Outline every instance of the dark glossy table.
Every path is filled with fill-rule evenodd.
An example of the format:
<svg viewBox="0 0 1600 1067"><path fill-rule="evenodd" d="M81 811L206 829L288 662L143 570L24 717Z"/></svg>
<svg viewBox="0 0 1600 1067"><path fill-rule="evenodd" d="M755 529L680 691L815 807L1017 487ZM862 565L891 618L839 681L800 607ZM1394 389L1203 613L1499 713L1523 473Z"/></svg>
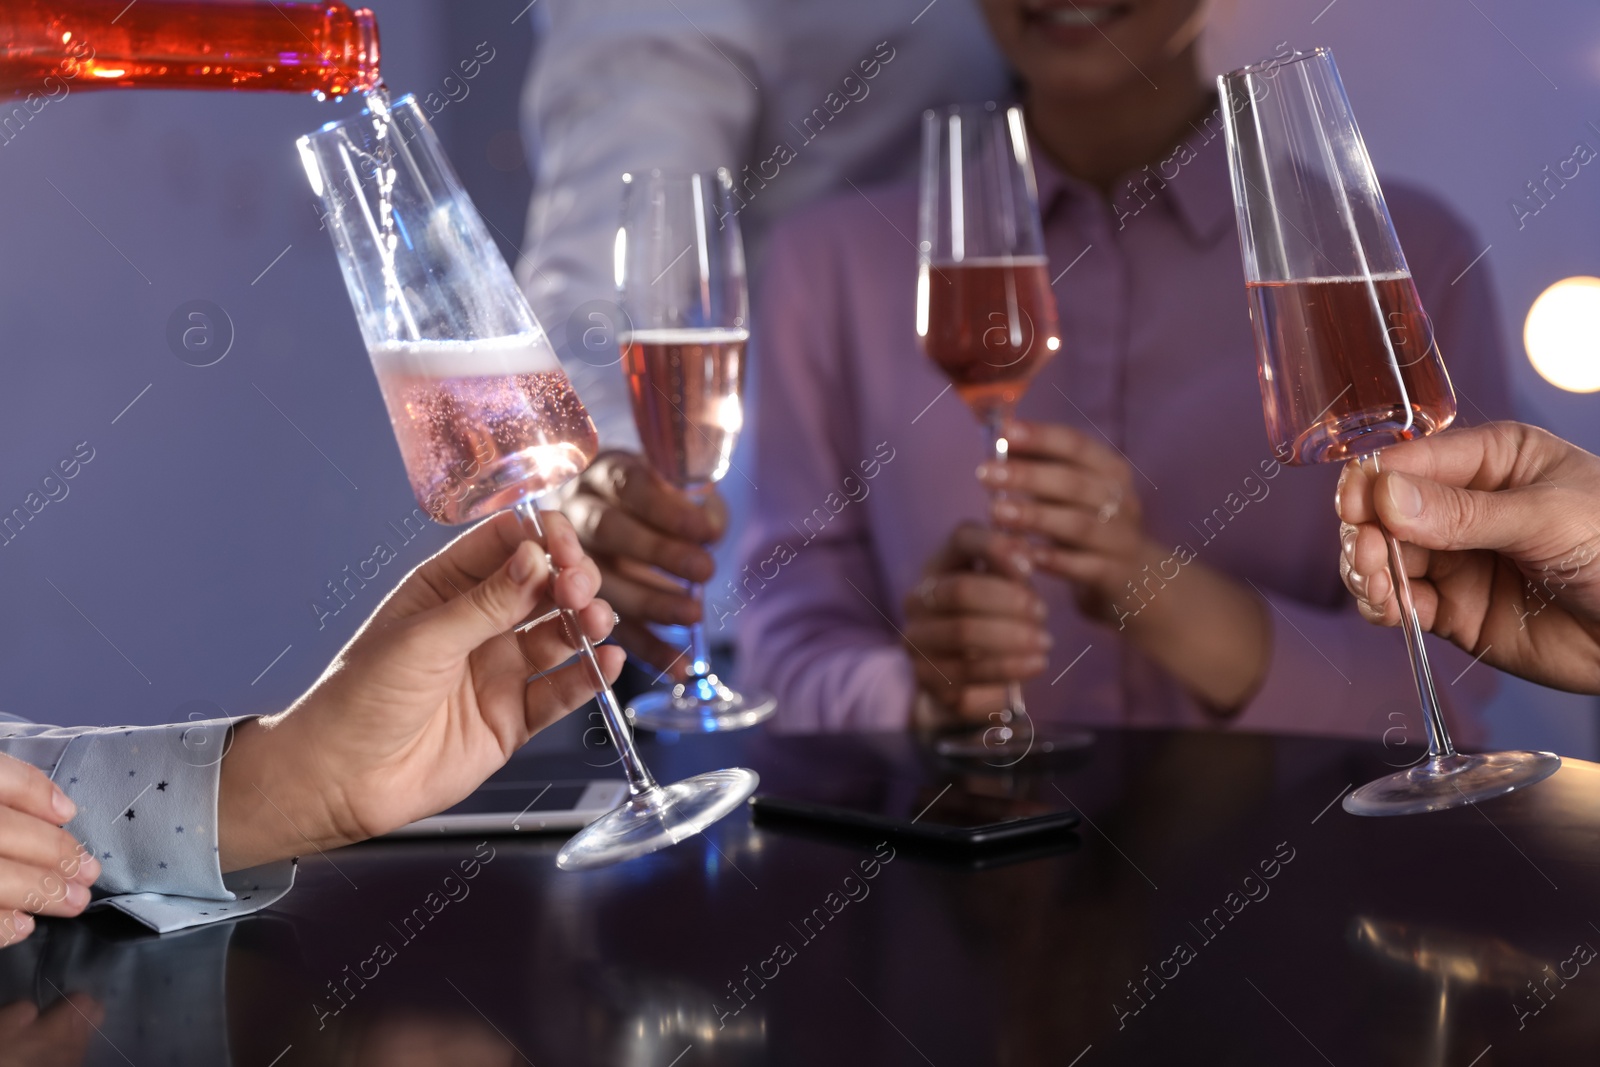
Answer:
<svg viewBox="0 0 1600 1067"><path fill-rule="evenodd" d="M106 923L53 923L42 945L8 950L5 997L56 1005L62 992L87 991L105 1006L101 1032L51 1038L40 1062L82 1063L71 1042L84 1041L88 1062L146 1064L614 1064L689 1067L698 1064L1039 1064L1490 1065L1593 1062L1600 1049L1600 815L1600 766L1571 760L1547 782L1478 807L1417 817L1358 820L1335 803L1345 790L1417 754L1373 745L1241 735L1105 731L1085 758L1046 777L989 777L979 787L1070 799L1087 816L1077 835L1033 858L974 866L895 851L868 882L860 876L873 847L754 826L745 812L665 853L602 871L564 875L552 863L560 841L530 837L373 843L302 861L298 888L270 914L168 938L135 937ZM907 772L925 760L905 737L779 739L762 733L648 742L648 758L663 779L740 761L761 771L769 787L819 774ZM574 776L594 752L519 757L505 777ZM0 1065L38 1047L36 1030L0 1035Z"/></svg>

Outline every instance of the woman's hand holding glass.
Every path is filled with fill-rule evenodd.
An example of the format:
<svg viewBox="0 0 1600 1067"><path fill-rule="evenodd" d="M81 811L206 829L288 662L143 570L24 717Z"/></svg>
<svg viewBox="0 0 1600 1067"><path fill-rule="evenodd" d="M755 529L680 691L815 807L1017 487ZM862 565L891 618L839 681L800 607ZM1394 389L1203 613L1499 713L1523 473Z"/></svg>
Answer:
<svg viewBox="0 0 1600 1067"><path fill-rule="evenodd" d="M1128 463L1111 448L1070 427L1059 424L1013 421L1003 429L1009 447L1005 463L988 462L979 467L978 478L995 493L990 512L993 525L1027 542L1030 561L1042 572L1071 582L1083 613L1102 622L1118 623L1120 605L1145 565L1166 556L1143 534L1142 508Z"/></svg>
<svg viewBox="0 0 1600 1067"><path fill-rule="evenodd" d="M1114 448L1072 427L1052 423L1014 421L1006 425L1007 461L981 466L979 478L997 494L990 508L993 524L1027 547L1029 561L1039 573L1069 582L1081 613L1118 633L1173 676L1212 714L1222 718L1237 713L1259 686L1267 669L1271 632L1264 603L1250 588L1199 561L1188 548L1159 544L1147 532L1133 468Z"/></svg>
<svg viewBox="0 0 1600 1067"><path fill-rule="evenodd" d="M913 719L920 728L938 731L960 726L985 724L1007 707L1007 684L1036 676L1045 670L1051 639L1045 625L1046 604L1028 582L1033 568L1028 546L1022 541L975 522L960 524L924 570L925 577L906 598L904 639L920 692Z"/></svg>

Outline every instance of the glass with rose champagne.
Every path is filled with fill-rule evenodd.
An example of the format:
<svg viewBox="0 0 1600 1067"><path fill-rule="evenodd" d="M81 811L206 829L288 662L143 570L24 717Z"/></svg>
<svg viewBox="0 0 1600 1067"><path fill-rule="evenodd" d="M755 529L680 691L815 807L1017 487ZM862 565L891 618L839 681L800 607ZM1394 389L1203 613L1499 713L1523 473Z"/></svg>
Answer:
<svg viewBox="0 0 1600 1067"><path fill-rule="evenodd" d="M1051 289L1030 152L1021 109L989 103L954 105L924 112L920 197L916 329L925 353L947 377L985 429L992 459L1004 462L1009 448L1001 430L1038 370L1056 355L1061 343L1055 299ZM1020 682L1008 683L1006 706L989 728L941 737L935 745L940 755L1013 763L1026 755L1082 747L1089 739L1083 731L1041 730L1026 711Z"/></svg>
<svg viewBox="0 0 1600 1067"><path fill-rule="evenodd" d="M1457 416L1456 396L1388 214L1387 207L1330 51L1320 48L1219 76L1234 197L1268 438L1279 460L1294 465L1361 459L1378 473L1381 448L1446 429ZM1415 766L1364 785L1344 797L1343 808L1358 815L1400 815L1440 810L1483 800L1541 781L1560 767L1560 758L1548 752L1517 751L1470 755L1455 751L1442 715L1398 540L1386 531L1390 564L1417 693L1427 729L1428 756Z"/></svg>
<svg viewBox="0 0 1600 1067"><path fill-rule="evenodd" d="M374 95L366 110L298 140L307 179L324 207L324 217L416 498L429 515L442 524L470 523L513 508L531 539L544 541L537 498L582 472L598 449L593 425L477 212L460 186L425 115L411 95L393 103ZM567 871L601 866L653 852L695 834L734 810L754 791L758 776L746 769L715 770L665 787L656 782L638 754L622 712L596 661L593 647L570 612L561 620L590 675L610 739L619 752L630 799L567 841L556 860Z"/></svg>
<svg viewBox="0 0 1600 1067"><path fill-rule="evenodd" d="M615 272L627 324L619 342L636 424L645 458L662 478L702 502L730 469L732 453L743 425L743 387L750 330L745 264L731 177L725 168L712 172L685 174L650 173L623 175L623 217L615 245ZM703 621L691 625L687 679L669 689L649 692L633 700L625 711L634 725L654 730L715 732L747 728L771 716L777 702L766 693L741 694L713 674ZM703 586L693 582L689 594L699 600Z"/></svg>

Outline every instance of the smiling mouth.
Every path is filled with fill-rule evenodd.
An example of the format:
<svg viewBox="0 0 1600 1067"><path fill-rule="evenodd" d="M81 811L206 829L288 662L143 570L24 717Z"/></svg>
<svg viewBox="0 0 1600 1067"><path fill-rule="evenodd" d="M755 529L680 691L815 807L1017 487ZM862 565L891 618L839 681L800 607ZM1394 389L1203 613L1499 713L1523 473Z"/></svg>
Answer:
<svg viewBox="0 0 1600 1067"><path fill-rule="evenodd" d="M1133 5L1126 3L1100 4L1087 3L1068 3L1059 6L1054 4L1032 8L1027 12L1029 20L1043 26L1067 29L1095 27L1101 28L1131 13Z"/></svg>

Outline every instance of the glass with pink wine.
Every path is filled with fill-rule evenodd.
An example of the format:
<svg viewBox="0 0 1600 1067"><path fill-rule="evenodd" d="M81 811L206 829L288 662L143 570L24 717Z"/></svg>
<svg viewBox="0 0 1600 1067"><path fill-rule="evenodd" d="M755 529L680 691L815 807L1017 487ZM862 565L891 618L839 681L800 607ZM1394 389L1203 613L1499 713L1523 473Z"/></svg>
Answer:
<svg viewBox="0 0 1600 1067"><path fill-rule="evenodd" d="M992 460L1005 462L1009 446L1001 430L1039 369L1056 355L1061 345L1057 309L1051 288L1029 145L1021 109L989 103L953 105L924 112L919 219L919 270L916 301L916 329L926 355L937 365L984 427ZM939 737L934 748L946 757L980 759L1007 767L1027 756L1081 748L1091 740L1083 730L1041 729L1027 713L1020 682L1008 683L1006 705L989 728Z"/></svg>
<svg viewBox="0 0 1600 1067"><path fill-rule="evenodd" d="M615 247L615 273L627 322L618 340L644 457L659 476L702 503L728 471L744 420L743 393L750 319L744 255L731 177L725 168L711 173L669 174L658 171L623 176L623 216ZM703 621L691 625L686 680L670 688L644 693L625 709L632 724L651 730L717 732L750 727L773 715L777 702L768 693L738 693L714 674ZM692 582L688 593L699 601L703 586Z"/></svg>
<svg viewBox="0 0 1600 1067"><path fill-rule="evenodd" d="M582 472L598 451L595 428L445 155L425 115L411 95L392 103L380 94L368 97L368 109L298 140L306 176L324 208L324 218L417 500L436 522L460 525L513 508L531 540L544 541L537 498ZM664 787L655 781L635 748L622 711L599 667L591 644L570 612L561 620L590 675L609 737L617 749L630 791L629 799L566 842L556 860L566 871L597 867L647 854L697 833L736 809L758 785L755 773L744 769L713 771Z"/></svg>
<svg viewBox="0 0 1600 1067"><path fill-rule="evenodd" d="M1377 472L1383 447L1445 430L1457 416L1455 395L1330 50L1318 49L1219 76L1232 184L1269 441L1278 459L1292 466L1362 458ZM1398 540L1386 531L1390 565L1416 688L1427 729L1428 753L1417 765L1354 789L1343 801L1344 810L1361 815L1400 815L1440 810L1484 800L1540 781L1560 768L1560 758L1548 752L1517 751L1470 755L1455 751L1442 715Z"/></svg>

